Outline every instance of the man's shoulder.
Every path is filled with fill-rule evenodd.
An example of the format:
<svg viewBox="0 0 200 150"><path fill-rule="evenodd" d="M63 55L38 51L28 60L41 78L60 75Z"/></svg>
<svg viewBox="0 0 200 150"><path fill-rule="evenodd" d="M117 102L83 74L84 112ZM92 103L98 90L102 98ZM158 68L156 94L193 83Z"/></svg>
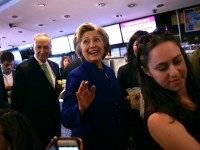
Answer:
<svg viewBox="0 0 200 150"><path fill-rule="evenodd" d="M27 60L23 60L19 65L18 63L17 67L24 68L25 68L29 65L30 61L29 59L25 59Z"/></svg>
<svg viewBox="0 0 200 150"><path fill-rule="evenodd" d="M59 65L55 62L48 59L48 62L54 66L58 67Z"/></svg>
<svg viewBox="0 0 200 150"><path fill-rule="evenodd" d="M17 66L15 71L19 70L20 69L25 70L29 70L34 67L35 67L36 63L37 65L37 60L36 59L32 57L33 58L31 58L24 60L19 64Z"/></svg>

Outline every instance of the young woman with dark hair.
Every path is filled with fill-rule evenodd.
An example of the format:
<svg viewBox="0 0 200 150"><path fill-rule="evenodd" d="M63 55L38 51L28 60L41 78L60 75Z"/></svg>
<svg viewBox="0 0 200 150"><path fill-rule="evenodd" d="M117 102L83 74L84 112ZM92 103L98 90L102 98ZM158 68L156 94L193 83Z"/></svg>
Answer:
<svg viewBox="0 0 200 150"><path fill-rule="evenodd" d="M200 149L200 99L199 86L196 81L193 75L189 59L177 40L172 34L164 33L166 34L150 34L142 37L139 41L139 49L137 57L137 64L139 72L140 79L140 83L143 95L145 102L145 118L147 122L147 126L150 134L160 147L166 150L178 149L185 150L195 149Z"/></svg>

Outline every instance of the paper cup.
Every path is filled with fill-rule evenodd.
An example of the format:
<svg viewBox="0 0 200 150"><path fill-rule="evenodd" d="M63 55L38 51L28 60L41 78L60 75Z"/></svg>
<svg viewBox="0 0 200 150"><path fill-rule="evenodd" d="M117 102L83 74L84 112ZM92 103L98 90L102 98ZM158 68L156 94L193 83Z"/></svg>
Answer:
<svg viewBox="0 0 200 150"><path fill-rule="evenodd" d="M129 88L125 90L129 93L128 94L130 99L130 104L132 109L137 109L140 113L140 114L143 118L144 112L144 101L141 91L140 87L132 87L134 88Z"/></svg>
<svg viewBox="0 0 200 150"><path fill-rule="evenodd" d="M131 107L131 108L136 109L138 109L139 111L140 107L140 103L141 95L141 91L139 87L135 87L131 88L128 88L127 91L129 96Z"/></svg>

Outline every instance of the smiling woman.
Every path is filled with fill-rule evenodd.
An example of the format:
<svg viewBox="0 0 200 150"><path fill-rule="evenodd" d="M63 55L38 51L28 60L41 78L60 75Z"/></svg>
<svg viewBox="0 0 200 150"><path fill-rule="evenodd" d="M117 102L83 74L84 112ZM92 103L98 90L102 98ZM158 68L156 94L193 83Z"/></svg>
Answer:
<svg viewBox="0 0 200 150"><path fill-rule="evenodd" d="M77 30L75 34L74 44L76 51L83 60L82 64L71 72L67 77L66 92L62 107L62 122L64 126L72 130L72 136L77 136L83 139L84 149L91 150L113 149L118 150L124 150L126 146L125 143L126 138L124 132L123 101L119 86L115 76L114 71L103 63L102 61L107 54L110 46L108 36L102 28L97 26L90 23L83 23Z"/></svg>

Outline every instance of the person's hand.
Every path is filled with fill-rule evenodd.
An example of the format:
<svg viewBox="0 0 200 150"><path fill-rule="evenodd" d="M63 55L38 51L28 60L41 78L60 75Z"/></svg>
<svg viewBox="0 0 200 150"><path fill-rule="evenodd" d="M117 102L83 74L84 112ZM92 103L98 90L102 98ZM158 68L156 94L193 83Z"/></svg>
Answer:
<svg viewBox="0 0 200 150"><path fill-rule="evenodd" d="M83 80L80 85L78 91L77 93L76 91L76 96L78 100L79 108L80 112L82 113L89 107L93 100L94 100L95 96L96 87L94 85L89 89L88 85L88 81L85 81Z"/></svg>

